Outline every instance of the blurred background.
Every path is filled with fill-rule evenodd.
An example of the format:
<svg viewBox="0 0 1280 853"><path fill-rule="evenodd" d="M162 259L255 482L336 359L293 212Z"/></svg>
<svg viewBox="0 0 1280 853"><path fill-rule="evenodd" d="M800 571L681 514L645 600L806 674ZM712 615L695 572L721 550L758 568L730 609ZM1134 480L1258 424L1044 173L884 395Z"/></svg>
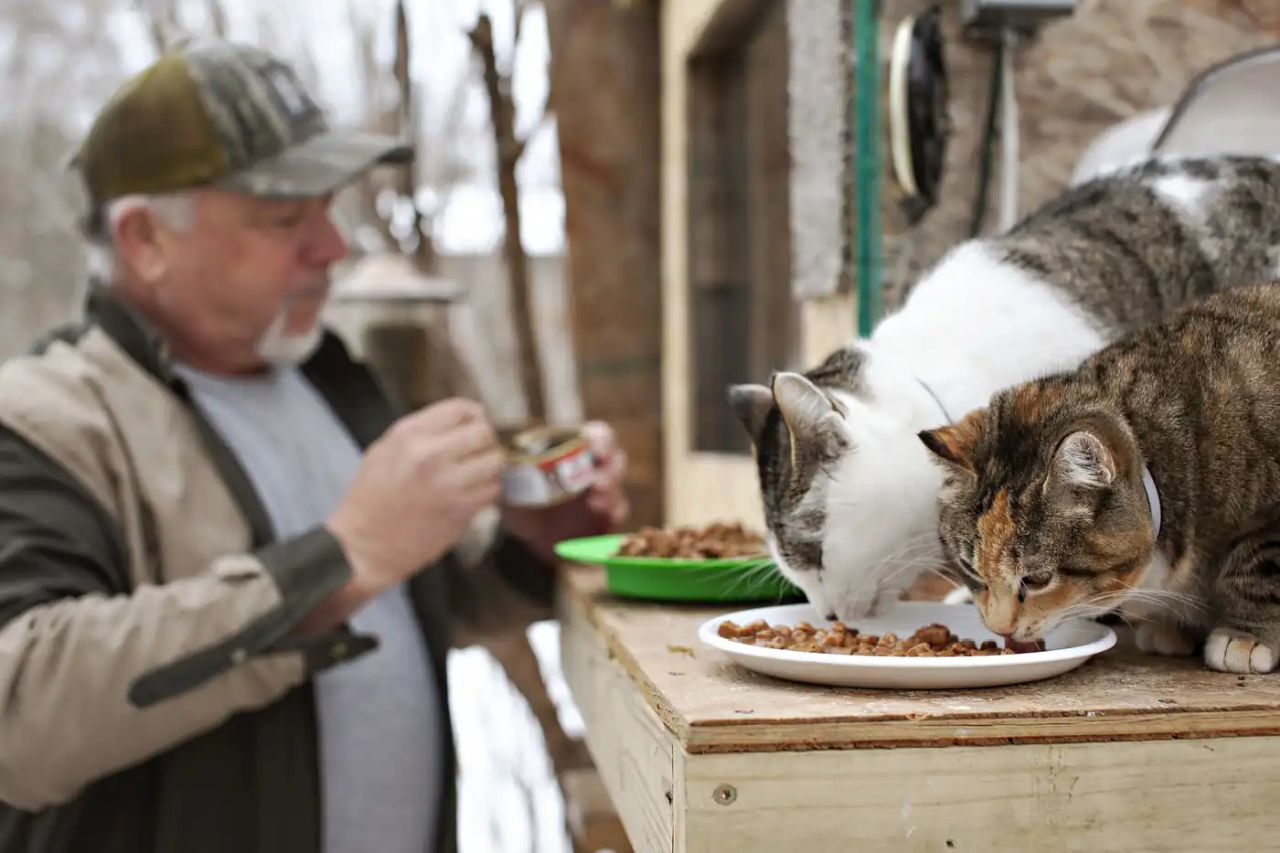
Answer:
<svg viewBox="0 0 1280 853"><path fill-rule="evenodd" d="M390 0L0 0L0 295L0 357L20 354L40 330L74 315L85 290L84 255L74 228L82 197L63 165L108 93L180 37L213 34L264 46L291 60L336 123L403 133L418 149L414 167L382 172L341 194L336 213L353 251L338 271L330 322L413 403L461 392L482 399L501 428L597 417L612 421L630 455L634 523L695 523L729 517L759 523L759 499L745 436L722 401L726 383L766 378L771 369L805 367L891 311L920 273L960 240L1003 227L1073 182L1155 149L1176 105L1196 96L1214 65L1280 42L1280 4L1272 0L1095 0L1006 4L959 0ZM462 849L468 852L627 849L577 735L581 726L559 675L555 623L544 623L454 654L454 702L461 754ZM1280 113L1280 104L1253 80L1258 121Z"/></svg>

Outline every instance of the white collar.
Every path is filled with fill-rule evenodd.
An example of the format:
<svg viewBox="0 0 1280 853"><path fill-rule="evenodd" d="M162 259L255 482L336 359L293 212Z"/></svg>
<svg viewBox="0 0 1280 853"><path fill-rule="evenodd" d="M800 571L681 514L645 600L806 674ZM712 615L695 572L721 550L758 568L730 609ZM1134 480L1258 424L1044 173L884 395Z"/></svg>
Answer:
<svg viewBox="0 0 1280 853"><path fill-rule="evenodd" d="M1148 467L1145 463L1142 468L1142 479L1152 521L1153 533L1153 538L1158 541L1161 530L1162 513L1160 500L1156 485Z"/></svg>

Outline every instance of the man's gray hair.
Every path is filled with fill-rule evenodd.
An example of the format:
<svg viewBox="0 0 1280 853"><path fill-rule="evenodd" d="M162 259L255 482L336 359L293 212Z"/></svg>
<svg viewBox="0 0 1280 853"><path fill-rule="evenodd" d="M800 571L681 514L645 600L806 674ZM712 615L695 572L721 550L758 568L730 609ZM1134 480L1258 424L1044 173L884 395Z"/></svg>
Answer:
<svg viewBox="0 0 1280 853"><path fill-rule="evenodd" d="M124 196L110 202L103 209L99 218L101 225L97 233L90 235L88 245L88 271L93 278L104 283L112 283L118 272L119 261L113 238L115 226L123 216L140 208L148 209L169 227L181 231L186 231L194 227L196 195L195 189L162 194L137 194Z"/></svg>

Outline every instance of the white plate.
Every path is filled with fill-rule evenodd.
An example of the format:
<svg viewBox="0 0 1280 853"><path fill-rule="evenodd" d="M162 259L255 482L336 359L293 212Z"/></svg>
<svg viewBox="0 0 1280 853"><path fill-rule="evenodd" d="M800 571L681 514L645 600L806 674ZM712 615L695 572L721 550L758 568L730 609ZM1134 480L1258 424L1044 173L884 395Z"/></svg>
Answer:
<svg viewBox="0 0 1280 853"><path fill-rule="evenodd" d="M742 666L761 673L788 680L849 687L905 689L954 689L1015 684L1058 676L1084 663L1088 658L1112 648L1116 641L1115 633L1106 626L1086 620L1068 621L1044 637L1047 651L995 656L946 658L845 656L777 650L747 645L720 637L716 628L728 618L742 626L756 620L789 625L805 620L817 627L827 624L808 603L737 611L710 619L700 626L698 636L704 644L720 650ZM890 612L849 625L864 633L882 634L891 631L906 638L919 628L936 622L947 625L954 634L977 642L1002 639L987 629L973 606L923 602L899 602Z"/></svg>

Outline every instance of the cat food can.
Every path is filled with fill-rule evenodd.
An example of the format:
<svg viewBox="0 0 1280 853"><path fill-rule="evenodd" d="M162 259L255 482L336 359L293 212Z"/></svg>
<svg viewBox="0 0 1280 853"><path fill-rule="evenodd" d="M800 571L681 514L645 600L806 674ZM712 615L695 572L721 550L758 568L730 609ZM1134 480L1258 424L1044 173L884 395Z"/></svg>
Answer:
<svg viewBox="0 0 1280 853"><path fill-rule="evenodd" d="M511 441L510 462L503 475L502 486L503 499L508 505L526 507L545 507L567 502L587 490L592 483L595 459L587 441L578 429L570 427L538 427L519 432Z"/></svg>

